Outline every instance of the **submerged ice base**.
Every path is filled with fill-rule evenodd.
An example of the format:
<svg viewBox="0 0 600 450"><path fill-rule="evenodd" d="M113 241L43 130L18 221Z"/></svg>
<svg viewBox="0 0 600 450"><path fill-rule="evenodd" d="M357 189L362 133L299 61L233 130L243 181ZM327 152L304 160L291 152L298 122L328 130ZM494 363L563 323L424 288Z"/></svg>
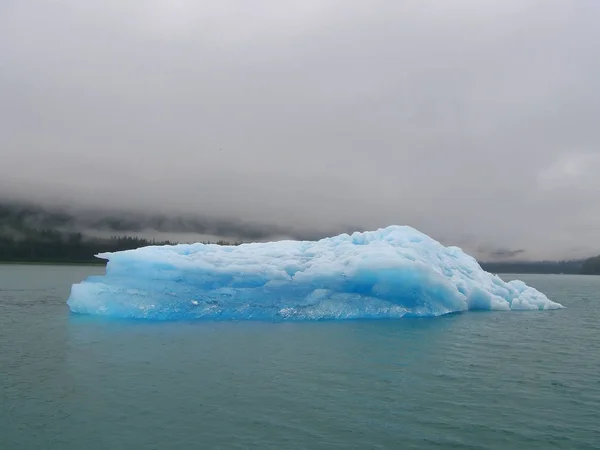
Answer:
<svg viewBox="0 0 600 450"><path fill-rule="evenodd" d="M140 249L97 255L108 260L106 275L93 277L73 286L67 304L76 313L159 320L200 319L316 320L321 319L395 318L410 316L434 316L469 310L542 310L563 308L543 294L520 281L505 282L498 277L482 270L476 260L456 247L445 247L428 236L409 227L392 226L375 231L341 235L316 241L287 241L226 246L198 244L145 247Z"/></svg>

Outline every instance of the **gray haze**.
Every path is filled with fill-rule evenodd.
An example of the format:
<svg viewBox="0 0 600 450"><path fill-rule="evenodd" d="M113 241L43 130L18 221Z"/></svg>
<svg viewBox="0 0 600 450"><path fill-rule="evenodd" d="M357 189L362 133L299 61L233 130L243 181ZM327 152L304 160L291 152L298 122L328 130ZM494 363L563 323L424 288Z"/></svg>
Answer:
<svg viewBox="0 0 600 450"><path fill-rule="evenodd" d="M430 0L398 1L304 0L300 1L88 0L3 0L0 4L0 193L3 197L95 207L109 207L200 215L218 220L240 220L311 231L378 227L394 223L411 225L441 240L485 257L551 258L585 256L600 252L600 2L596 0Z"/></svg>

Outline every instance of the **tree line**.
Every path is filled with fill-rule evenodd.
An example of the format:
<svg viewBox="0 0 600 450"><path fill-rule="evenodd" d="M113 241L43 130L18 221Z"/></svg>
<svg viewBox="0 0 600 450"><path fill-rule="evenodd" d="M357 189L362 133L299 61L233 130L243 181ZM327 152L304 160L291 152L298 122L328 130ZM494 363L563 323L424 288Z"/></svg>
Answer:
<svg viewBox="0 0 600 450"><path fill-rule="evenodd" d="M581 274L584 260L567 260L565 261L559 261L507 262L481 262L480 264L483 269L492 273L507 273L530 274Z"/></svg>
<svg viewBox="0 0 600 450"><path fill-rule="evenodd" d="M128 250L153 245L173 245L177 243L167 240L157 241L134 236L115 236L108 238L102 238L86 236L79 232L63 232L53 229L41 229L21 227L17 230L6 227L0 227L0 262L78 263L89 263L104 264L105 262L95 257L98 253ZM600 255L586 260L519 262L479 262L483 269L492 273L571 274L600 274ZM238 245L238 242L229 242L221 240L214 243L221 245Z"/></svg>
<svg viewBox="0 0 600 450"><path fill-rule="evenodd" d="M93 263L104 264L104 261L94 257L99 253L129 250L152 245L172 245L176 243L167 240L159 241L131 236L115 236L108 238L89 237L77 232L66 233L55 230L22 229L17 236L14 232L0 232L0 261L5 262L73 263ZM230 242L217 241L221 245L234 245Z"/></svg>
<svg viewBox="0 0 600 450"><path fill-rule="evenodd" d="M599 256L593 257L586 260L582 265L581 274L590 275L600 275L600 254Z"/></svg>

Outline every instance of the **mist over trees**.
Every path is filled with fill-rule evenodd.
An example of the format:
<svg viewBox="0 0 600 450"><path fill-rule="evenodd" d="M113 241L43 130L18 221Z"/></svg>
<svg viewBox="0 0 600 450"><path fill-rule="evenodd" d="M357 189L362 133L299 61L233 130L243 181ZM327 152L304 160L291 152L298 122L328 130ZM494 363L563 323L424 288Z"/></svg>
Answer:
<svg viewBox="0 0 600 450"><path fill-rule="evenodd" d="M0 262L92 263L104 264L104 261L94 257L98 253L128 250L151 245L172 245L178 242L164 240L158 241L130 235L147 227L157 230L165 229L207 231L232 230L231 225L215 227L215 222L210 226L187 220L172 218L162 218L158 215L139 217L132 215L126 217L97 215L82 219L61 211L47 210L39 206L4 203L0 202ZM480 262L483 269L493 273L584 274L600 274L600 256L585 260L517 262ZM76 229L84 225L90 230L102 230L115 233L112 237L103 238L90 235ZM269 235L271 230L253 230L244 233L237 229L237 234L254 236L259 239ZM234 245L239 242L221 241L214 242L221 245Z"/></svg>
<svg viewBox="0 0 600 450"><path fill-rule="evenodd" d="M582 265L581 274L590 275L600 275L600 254L599 256L593 257L586 260Z"/></svg>
<svg viewBox="0 0 600 450"><path fill-rule="evenodd" d="M74 210L69 208L3 200L0 197L0 233L3 228L17 232L22 228L43 230L47 229L86 233L94 231L119 235L126 234L138 234L148 230L160 233L208 235L213 236L227 236L230 240L253 241L269 240L280 237L303 240L315 240L335 234L354 231L361 227L343 226L336 230L318 229L297 229L270 224L248 222L234 218L227 219L210 217L204 217L200 214L170 215L129 210L122 211L110 210L84 210L80 209Z"/></svg>
<svg viewBox="0 0 600 450"><path fill-rule="evenodd" d="M521 262L517 261L505 262L480 262L481 267L486 271L493 273L543 274L580 274L584 260L569 260L567 261L545 261Z"/></svg>
<svg viewBox="0 0 600 450"><path fill-rule="evenodd" d="M24 236L18 238L0 234L0 261L9 262L35 262L78 263L101 263L103 262L94 256L99 253L133 249L144 246L153 245L168 245L172 243L168 241L159 242L151 241L141 238L128 236L105 238L95 238L85 239L81 233L63 233L53 230L40 230L32 229L23 231Z"/></svg>
<svg viewBox="0 0 600 450"><path fill-rule="evenodd" d="M117 234L105 238L88 235L80 231L70 231L77 225L74 218L69 214L53 211L47 211L40 207L24 205L10 205L0 203L0 262L83 263L95 263L102 264L106 262L95 257L98 253L128 250L151 245L172 245L176 243L166 240L153 240L140 237ZM109 217L105 222L113 225L103 229L115 232L121 231L121 226L127 229L122 223ZM222 246L230 243L223 241L218 241Z"/></svg>
<svg viewBox="0 0 600 450"><path fill-rule="evenodd" d="M133 236L116 236L108 238L86 237L80 233L64 233L54 230L45 230L29 229L20 231L20 238L4 234L0 230L0 262L86 263L93 263L104 264L104 261L94 257L98 253L128 250L153 245L174 245L176 242L151 240ZM220 245L233 245L237 244L224 241L216 241Z"/></svg>

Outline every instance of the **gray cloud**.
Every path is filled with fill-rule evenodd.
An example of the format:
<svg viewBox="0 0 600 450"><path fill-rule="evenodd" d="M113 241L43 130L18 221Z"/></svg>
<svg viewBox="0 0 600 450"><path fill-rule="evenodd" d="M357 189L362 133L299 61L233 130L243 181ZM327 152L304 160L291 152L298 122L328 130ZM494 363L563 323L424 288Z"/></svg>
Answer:
<svg viewBox="0 0 600 450"><path fill-rule="evenodd" d="M0 192L7 197L99 207L104 206L254 222L298 230L345 230L350 225L371 228L394 223L412 225L439 239L477 253L479 248L524 249L523 258L582 257L600 251L600 211L595 207L600 190L600 129L596 123L600 113L599 3L595 1L530 0L376 1L309 0L302 2L228 0L219 2L110 0L103 2L7 0L0 5Z"/></svg>

